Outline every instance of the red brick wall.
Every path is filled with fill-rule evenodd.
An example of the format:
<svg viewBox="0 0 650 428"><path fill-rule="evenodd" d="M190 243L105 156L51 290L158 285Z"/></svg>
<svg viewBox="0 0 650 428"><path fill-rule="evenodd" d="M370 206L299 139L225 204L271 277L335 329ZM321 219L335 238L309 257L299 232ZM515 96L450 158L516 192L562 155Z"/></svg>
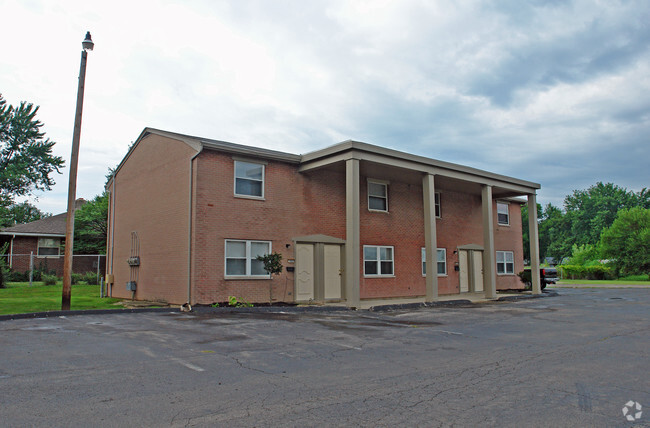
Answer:
<svg viewBox="0 0 650 428"><path fill-rule="evenodd" d="M524 285L516 274L524 270L523 255L522 227L521 208L521 204L512 202L509 205L509 226L499 225L497 222L496 202L494 205L493 213L495 221L495 227L494 231L495 239L495 251L513 251L515 264L514 269L514 274L502 275L497 275L497 289L523 289Z"/></svg>
<svg viewBox="0 0 650 428"><path fill-rule="evenodd" d="M293 301L294 274L285 271L272 279L224 279L225 239L272 240L272 250L282 254L284 267L288 266L287 259L295 258L292 239L301 235L322 234L345 239L345 172L318 169L306 174L298 173L296 166L270 160L265 167L265 200L238 198L233 195L234 165L233 156L204 150L197 159L195 226L193 282L195 300L201 303L223 302L232 296L255 302L282 301ZM389 213L369 212L367 205L367 177L362 176L360 194L361 245L385 245L394 247L395 278L363 278L363 251L358 255L361 271L360 298L420 296L425 294L425 280L421 272L421 249L424 245L424 224L421 186L394 181L389 184ZM459 274L454 268L459 258L454 252L458 246L470 244L483 245L483 235L480 196L448 191L441 191L442 217L437 220L438 247L447 249L447 275L438 277L440 294L459 293ZM500 245L510 245L515 252L516 270L523 265L518 204L511 204L511 227L495 229L495 241ZM514 288L516 276L498 276L496 288Z"/></svg>
<svg viewBox="0 0 650 428"><path fill-rule="evenodd" d="M114 225L113 272L115 276L115 284L111 290L114 297L131 298L131 292L126 290L126 283L130 278L130 269L127 263L131 250L131 232L136 231L139 238L141 263L135 299L163 300L173 303L183 303L187 301L189 230L189 186L190 158L197 152L187 145L158 135L149 135L140 141L115 177L115 187L114 194L115 212L109 222L109 228ZM109 256L108 261L109 274L111 261Z"/></svg>

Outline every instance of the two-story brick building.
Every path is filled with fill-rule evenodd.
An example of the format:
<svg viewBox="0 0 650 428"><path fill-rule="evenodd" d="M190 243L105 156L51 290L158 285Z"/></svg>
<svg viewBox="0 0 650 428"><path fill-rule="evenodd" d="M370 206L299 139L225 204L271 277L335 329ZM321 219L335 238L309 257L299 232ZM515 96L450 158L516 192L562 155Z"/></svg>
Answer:
<svg viewBox="0 0 650 428"><path fill-rule="evenodd" d="M523 287L516 274L523 269L521 201L515 197L526 196L528 205L534 206L539 184L350 140L315 152L297 155L145 128L106 186L110 193L107 270L113 296L205 304L226 301L230 295L254 302L343 301L355 308L362 299L409 297L432 301L443 295L477 291L493 298L497 290ZM284 271L271 279L255 256L278 251L283 257ZM533 208L529 226L533 272L537 272L537 223ZM534 292L540 293L539 278L534 278Z"/></svg>

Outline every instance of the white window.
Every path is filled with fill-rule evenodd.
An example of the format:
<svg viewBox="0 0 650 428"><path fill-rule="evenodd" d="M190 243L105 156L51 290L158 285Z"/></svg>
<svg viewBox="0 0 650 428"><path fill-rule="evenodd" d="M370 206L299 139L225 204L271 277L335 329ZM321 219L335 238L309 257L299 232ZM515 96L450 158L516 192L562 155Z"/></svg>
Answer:
<svg viewBox="0 0 650 428"><path fill-rule="evenodd" d="M234 191L235 195L240 196L263 198L264 196L264 179L265 165L263 164L241 161L234 161L235 177L235 182Z"/></svg>
<svg viewBox="0 0 650 428"><path fill-rule="evenodd" d="M368 180L368 209L375 211L382 211L387 212L388 210L387 183L383 182L375 181Z"/></svg>
<svg viewBox="0 0 650 428"><path fill-rule="evenodd" d="M443 276L447 275L446 260L446 249L442 248L437 248L437 276ZM422 247L421 251L422 257L422 275L426 277L426 249Z"/></svg>
<svg viewBox="0 0 650 428"><path fill-rule="evenodd" d="M271 252L271 242L267 241L231 240L225 240L225 277L269 277L269 273L265 271L263 261L257 260L257 256L263 256Z"/></svg>
<svg viewBox="0 0 650 428"><path fill-rule="evenodd" d="M509 225L509 203L497 202L497 221L499 225Z"/></svg>
<svg viewBox="0 0 650 428"><path fill-rule="evenodd" d="M60 256L60 238L38 238L38 243L37 256Z"/></svg>
<svg viewBox="0 0 650 428"><path fill-rule="evenodd" d="M364 262L364 276L394 276L394 251L392 246L363 246Z"/></svg>
<svg viewBox="0 0 650 428"><path fill-rule="evenodd" d="M434 195L435 215L435 217L440 218L441 218L441 212L440 193L438 192L437 191Z"/></svg>
<svg viewBox="0 0 650 428"><path fill-rule="evenodd" d="M514 253L511 251L496 251L497 274L514 274Z"/></svg>

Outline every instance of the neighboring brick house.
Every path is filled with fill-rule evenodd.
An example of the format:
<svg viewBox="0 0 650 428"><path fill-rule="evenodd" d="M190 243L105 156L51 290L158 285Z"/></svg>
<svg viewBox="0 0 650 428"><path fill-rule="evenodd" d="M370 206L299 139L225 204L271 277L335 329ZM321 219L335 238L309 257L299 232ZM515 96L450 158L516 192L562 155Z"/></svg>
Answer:
<svg viewBox="0 0 650 428"><path fill-rule="evenodd" d="M67 213L62 213L24 224L17 225L0 230L0 247L7 243L9 244L7 258L8 266L14 271L23 273L30 270L30 266L33 262L33 268L53 272L58 276L63 276L63 246L65 238ZM90 256L86 255L82 256L75 255L73 259L73 273L95 272L99 266L102 275L104 267L104 256L100 257L99 264L97 255ZM76 209L80 208L86 201L80 198L76 200Z"/></svg>
<svg viewBox="0 0 650 428"><path fill-rule="evenodd" d="M494 298L497 289L523 288L516 273L523 270L521 203L535 206L538 184L350 140L303 156L145 128L105 188L110 192L107 270L113 296L206 304L226 301L230 295L253 302L343 301L355 308L362 299L400 298L405 297L433 301L441 295L475 292ZM278 251L283 257L284 272L270 279L255 255ZM534 273L538 271L537 222L533 208L529 225ZM539 293L539 277L535 274L533 291ZM526 196L526 202L512 198Z"/></svg>

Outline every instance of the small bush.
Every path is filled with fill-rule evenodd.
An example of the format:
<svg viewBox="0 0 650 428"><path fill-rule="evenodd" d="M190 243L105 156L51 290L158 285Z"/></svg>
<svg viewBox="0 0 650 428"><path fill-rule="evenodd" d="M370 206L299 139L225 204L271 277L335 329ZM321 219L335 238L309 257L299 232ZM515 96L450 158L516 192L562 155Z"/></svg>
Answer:
<svg viewBox="0 0 650 428"><path fill-rule="evenodd" d="M58 277L55 275L46 274L42 274L41 278L44 283L44 285L56 285L57 281L58 281Z"/></svg>
<svg viewBox="0 0 650 428"><path fill-rule="evenodd" d="M85 272L87 273L83 274L81 280L87 284L90 285L98 285L97 276L98 275L94 272Z"/></svg>
<svg viewBox="0 0 650 428"><path fill-rule="evenodd" d="M11 270L8 274L8 281L11 282L25 282L29 281L29 271L26 271L23 273L16 271Z"/></svg>
<svg viewBox="0 0 650 428"><path fill-rule="evenodd" d="M611 267L600 264L598 265L588 266L566 265L557 266L561 272L562 278L571 279L605 280L614 278L614 273Z"/></svg>
<svg viewBox="0 0 650 428"><path fill-rule="evenodd" d="M72 273L71 276L71 285L75 285L79 283L82 279L82 274L76 273Z"/></svg>

